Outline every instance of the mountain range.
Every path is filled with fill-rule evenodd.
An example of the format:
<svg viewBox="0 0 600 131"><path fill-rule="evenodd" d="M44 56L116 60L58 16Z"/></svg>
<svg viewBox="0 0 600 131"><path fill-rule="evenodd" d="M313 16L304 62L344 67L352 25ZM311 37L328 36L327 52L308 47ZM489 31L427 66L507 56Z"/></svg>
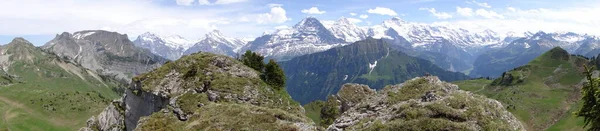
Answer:
<svg viewBox="0 0 600 131"><path fill-rule="evenodd" d="M158 37L154 39L146 38L147 35L142 35L135 41L136 45L149 49L164 57L171 59L177 58L181 55L202 51L209 52L231 56L235 56L242 51L251 50L269 58L281 61L287 61L299 56L320 52L333 48L350 44L357 41L366 39L369 37L387 40L395 50L399 50L411 56L417 57L428 60L446 70L464 73L473 77L491 76L496 78L503 71L523 65L534 57L550 49L554 46L561 46L571 53L588 56L593 56L600 52L600 45L598 37L584 34L579 34L568 32L543 33L547 35L537 33L527 32L520 33L512 32L501 34L488 29L481 31L471 31L450 25L440 24L427 24L405 21L397 17L386 20L377 25L366 27L358 26L347 18L341 17L330 25L326 25L314 17L306 17L292 27L278 29L271 33L266 33L250 41L225 36L217 30L207 33L203 39L196 41L188 41L188 46L163 46L167 45L175 45L168 42L158 42L152 43L152 41L160 41L165 38ZM524 50L532 50L525 52L530 54L522 54L523 57L507 58L502 52L524 53ZM540 44L545 46L541 48L526 48L525 41L530 42L526 45L533 46ZM507 65L493 65L499 60L503 61L509 59L505 62L499 62ZM512 59L523 59L512 62ZM144 39L152 40L146 42Z"/></svg>

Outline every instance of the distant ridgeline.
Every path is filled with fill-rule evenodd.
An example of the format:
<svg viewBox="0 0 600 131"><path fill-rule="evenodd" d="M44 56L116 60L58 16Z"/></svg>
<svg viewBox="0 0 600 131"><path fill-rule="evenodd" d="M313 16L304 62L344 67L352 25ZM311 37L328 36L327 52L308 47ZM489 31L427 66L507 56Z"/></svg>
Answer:
<svg viewBox="0 0 600 131"><path fill-rule="evenodd" d="M445 81L451 81L468 79L469 77L461 73L447 71L430 62L430 61L410 56L394 49L384 40L368 38L365 40L359 41L349 45L328 50L321 52L297 57L281 63L288 79L287 84L287 89L292 97L303 104L316 100L323 100L329 95L337 92L344 83L356 83L368 85L376 89L380 89L387 85L401 83L409 79L419 76L423 76L427 74L438 76Z"/></svg>

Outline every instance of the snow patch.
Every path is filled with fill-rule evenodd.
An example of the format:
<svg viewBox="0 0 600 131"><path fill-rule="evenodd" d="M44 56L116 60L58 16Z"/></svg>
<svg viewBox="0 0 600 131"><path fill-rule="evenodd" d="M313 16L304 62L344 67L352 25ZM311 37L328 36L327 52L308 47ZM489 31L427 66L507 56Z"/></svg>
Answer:
<svg viewBox="0 0 600 131"><path fill-rule="evenodd" d="M347 80L348 76L349 75L345 75L343 80L345 80L343 81Z"/></svg>
<svg viewBox="0 0 600 131"><path fill-rule="evenodd" d="M369 63L369 69L370 69L369 73L370 75L373 70L377 65L378 60L377 62L376 60L373 64Z"/></svg>
<svg viewBox="0 0 600 131"><path fill-rule="evenodd" d="M530 48L531 47L526 41L524 44L525 48Z"/></svg>
<svg viewBox="0 0 600 131"><path fill-rule="evenodd" d="M97 32L87 32L89 33L81 34L83 33L78 33L73 36L75 39L82 39L95 33Z"/></svg>

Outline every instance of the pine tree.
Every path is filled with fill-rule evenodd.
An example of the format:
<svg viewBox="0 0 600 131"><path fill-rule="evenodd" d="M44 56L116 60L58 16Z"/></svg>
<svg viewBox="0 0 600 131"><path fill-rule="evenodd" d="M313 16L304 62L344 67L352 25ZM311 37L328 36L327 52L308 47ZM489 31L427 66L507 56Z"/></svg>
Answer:
<svg viewBox="0 0 600 131"><path fill-rule="evenodd" d="M583 104L579 111L576 114L581 117L584 117L584 121L585 123L584 127L590 126L590 130L600 130L600 103L598 103L600 100L600 92L598 92L598 89L600 85L600 79L598 78L592 78L592 75L593 67L584 66L585 68L585 75L588 82L582 89L582 93L583 97L582 98Z"/></svg>
<svg viewBox="0 0 600 131"><path fill-rule="evenodd" d="M284 72L276 62L272 59L270 59L268 64L265 67L265 74L264 72L265 82L268 84L276 88L277 89L281 89L286 86L285 85L286 78Z"/></svg>
<svg viewBox="0 0 600 131"><path fill-rule="evenodd" d="M249 50L247 51L246 51L244 55L241 56L241 60L243 63L243 64L248 66L260 72L262 72L264 67L264 62L263 64L264 57L256 53Z"/></svg>

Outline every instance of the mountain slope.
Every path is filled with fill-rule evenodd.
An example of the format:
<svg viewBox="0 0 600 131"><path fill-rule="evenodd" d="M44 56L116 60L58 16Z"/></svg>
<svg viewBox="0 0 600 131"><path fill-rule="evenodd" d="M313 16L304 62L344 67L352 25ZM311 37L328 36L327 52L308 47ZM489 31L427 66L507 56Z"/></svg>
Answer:
<svg viewBox="0 0 600 131"><path fill-rule="evenodd" d="M151 52L160 56L171 60L175 60L179 58L183 53L186 50L192 46L193 42L185 39L179 36L162 37L151 33L147 32L137 37L137 39L133 41L134 44L139 47L145 48L151 51Z"/></svg>
<svg viewBox="0 0 600 131"><path fill-rule="evenodd" d="M244 40L240 39L237 39L224 36L221 32L217 30L213 30L205 35L204 39L203 39L196 43L188 49L183 52L184 55L187 55L201 51L230 56L236 56L239 52L243 46L245 46L248 42Z"/></svg>
<svg viewBox="0 0 600 131"><path fill-rule="evenodd" d="M303 115L303 110L300 105L292 100L285 90L278 90L268 85L261 80L258 72L230 57L203 52L189 55L172 62L167 63L161 67L133 78L133 85L127 89L125 97L106 108L98 117L92 117L87 127L81 128L85 130L134 130L259 130L316 130L313 123Z"/></svg>
<svg viewBox="0 0 600 131"><path fill-rule="evenodd" d="M377 92L365 85L353 84L345 84L337 94L330 96L326 102L322 102L310 103L314 108L307 109L307 113L314 114L315 108L320 108L317 112L325 120L333 120L320 122L330 130L444 130L524 130L523 125L498 101L468 92L461 90L455 85L441 81L438 77L432 76L414 78L398 85L390 85Z"/></svg>
<svg viewBox="0 0 600 131"><path fill-rule="evenodd" d="M503 72L527 64L527 63L543 53L557 46L562 48L572 54L576 54L588 56L588 57L596 55L594 52L600 52L598 49L600 44L596 38L591 36L577 34L570 32L547 33L541 31L534 34L530 34L522 38L516 39L509 44L502 48L493 49L477 57L473 65L474 68L470 75L476 77L484 77L488 76L495 77L499 76Z"/></svg>
<svg viewBox="0 0 600 131"><path fill-rule="evenodd" d="M328 95L338 91L343 83L353 83L366 84L380 90L383 86L395 83L400 83L416 76L421 76L427 73L440 76L441 79L449 81L468 79L464 74L446 71L426 60L421 59L409 56L401 52L393 50L384 40L368 39L346 46L335 48L322 52L297 57L289 61L280 62L288 78L287 83L287 88L294 99L304 104L319 99L323 100Z"/></svg>
<svg viewBox="0 0 600 131"><path fill-rule="evenodd" d="M288 60L294 57L309 54L326 50L335 47L343 45L347 42L338 38L318 20L313 17L308 17L297 23L293 28L280 29L271 34L267 34L257 38L252 42L243 48L243 50L251 50L260 54L268 58L273 58L282 61Z"/></svg>
<svg viewBox="0 0 600 131"><path fill-rule="evenodd" d="M0 130L76 130L76 127L87 125L85 120L94 114L100 113L102 108L106 106L113 99L118 97L117 91L121 89L117 81L109 77L100 75L94 71L81 67L81 65L69 62L51 53L45 52L22 38L15 38L12 42L6 45L0 46L0 117L3 119L0 122Z"/></svg>
<svg viewBox="0 0 600 131"><path fill-rule="evenodd" d="M145 49L136 46L129 40L127 36L118 33L98 30L93 30L89 31L82 31L71 34L65 32L57 36L42 47L43 49L58 55L76 63L80 63L85 68L96 71L102 74L110 75L122 80L127 81L132 77L150 70L159 66L166 61L166 59L156 55Z"/></svg>
<svg viewBox="0 0 600 131"><path fill-rule="evenodd" d="M582 69L584 64L588 63L587 59L580 57L571 55L564 49L557 47L542 54L525 65L506 72L498 78L490 83L481 83L476 80L457 82L458 85L465 88L487 96L491 98L496 99L506 105L509 110L522 121L528 130L544 130L548 129L562 119L570 119L571 113L570 109L577 108L576 104L580 97L580 89L583 82ZM580 123L574 123L568 127L561 127L565 129L573 128L582 130ZM480 84L472 84L474 82Z"/></svg>

